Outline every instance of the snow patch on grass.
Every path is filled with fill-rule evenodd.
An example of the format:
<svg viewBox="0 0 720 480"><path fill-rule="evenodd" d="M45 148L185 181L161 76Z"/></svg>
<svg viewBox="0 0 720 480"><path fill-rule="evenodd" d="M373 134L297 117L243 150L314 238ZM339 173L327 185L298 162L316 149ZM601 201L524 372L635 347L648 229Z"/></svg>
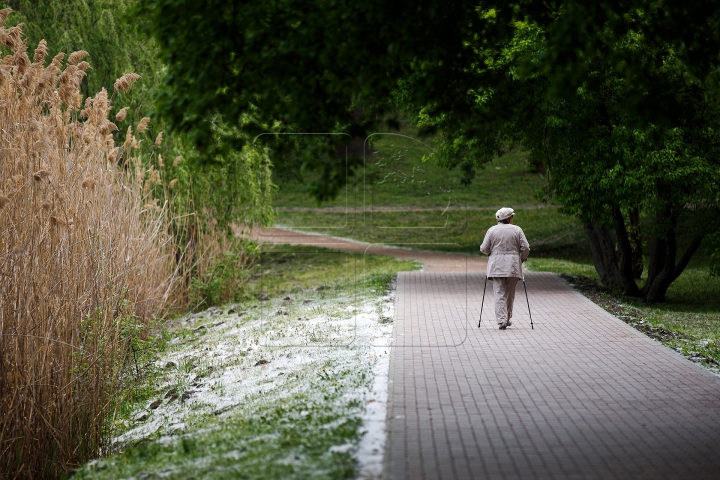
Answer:
<svg viewBox="0 0 720 480"><path fill-rule="evenodd" d="M377 359L373 369L373 379L371 387L364 399L365 405L362 429L363 435L355 455L358 463L358 478L369 479L378 479L382 477L384 452L387 435L386 424L389 365L392 327L389 321L394 317L394 308L395 290L393 289L388 296L382 297L379 306L381 322L386 324L387 334L375 339L372 346L374 355Z"/></svg>
<svg viewBox="0 0 720 480"><path fill-rule="evenodd" d="M89 464L79 472L79 478L102 472L101 478L127 478L146 473L157 475L210 472L233 472L241 468L256 468L260 476L297 475L329 468L352 469L353 461L362 478L377 478L381 475L385 435L389 343L392 331L393 294L379 297L367 290L350 292L339 289L330 293L302 292L298 295L245 305L245 311L230 313L216 309L185 317L177 322L173 339L155 366L163 373L153 379L156 394L144 404L137 405L115 424L114 449L116 454ZM323 453L309 452L306 440L296 439L296 431L301 431L304 438L316 436L325 440ZM338 463L338 454L350 460ZM271 470L264 464L274 462Z"/></svg>

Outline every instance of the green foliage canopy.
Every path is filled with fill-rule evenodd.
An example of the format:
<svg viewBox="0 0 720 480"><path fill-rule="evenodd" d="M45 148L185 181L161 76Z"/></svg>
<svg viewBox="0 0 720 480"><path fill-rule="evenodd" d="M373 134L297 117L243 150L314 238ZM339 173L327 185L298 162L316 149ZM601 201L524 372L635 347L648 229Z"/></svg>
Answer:
<svg viewBox="0 0 720 480"><path fill-rule="evenodd" d="M138 73L144 80L137 87L122 95L117 109L127 105L132 106L133 111L138 110L152 111L152 104L154 100L153 79L162 73L163 66L156 56L157 51L152 39L140 33L136 26L126 21L126 15L137 0L16 0L7 3L13 10L7 25L24 24L23 30L30 42L31 48L43 39L47 40L50 58L61 51L67 54L81 50L89 52L87 59L91 64L92 74L86 77L81 87L84 97L92 96L103 88L112 93L115 80L124 74L130 72ZM131 114L127 121L134 119Z"/></svg>
<svg viewBox="0 0 720 480"><path fill-rule="evenodd" d="M553 78L538 69L529 77L523 70L528 58L541 58L549 37L537 24L516 21L514 38L490 55L478 49L478 65L504 72L507 83L478 91L483 94L465 97L479 118L486 118L500 104L506 113L494 123L472 122L472 117L434 110L434 105L412 105L418 122L431 125L439 131L439 159L451 165L461 165L471 179L477 167L484 163L489 153L486 143L477 140L490 137L498 142L519 141L530 151L532 164L543 163L549 171L548 195L583 222L591 245L595 266L602 280L607 286L650 301L661 300L670 284L680 275L706 236L718 230L718 193L720 189L719 135L720 106L709 99L702 81L691 79L670 48L659 48L639 33L628 34L621 47L633 52L646 63L658 62L663 66L646 71L647 80L662 86L662 101L673 106L673 116L661 115L659 123L649 122L646 111L629 109L626 105L646 102L654 92L640 92L625 72L615 70L605 57L598 53L587 64L592 66L578 87L560 97L551 95ZM650 246L646 281L641 288L636 282L643 270L643 236L639 226L641 218L645 219Z"/></svg>
<svg viewBox="0 0 720 480"><path fill-rule="evenodd" d="M549 193L586 224L599 273L605 284L651 301L661 299L668 285L676 278L709 232L698 218L715 218L717 211L717 123L720 14L712 2L605 0L598 2L525 0L504 2L368 1L355 2L274 0L239 2L172 0L150 0L137 9L158 41L168 64L167 84L160 98L160 109L175 127L190 132L201 147L209 142L210 120L218 117L239 127L249 138L260 132L343 132L358 137L377 127L394 103L412 112L417 123L427 131L438 133L437 159L449 167L460 166L469 181L480 167L510 143L521 142L550 169ZM639 218L653 218L648 279L642 289L634 282L642 268L642 241ZM684 254L677 258L677 233L682 230L692 237ZM333 194L337 188L316 189L320 197ZM334 183L341 175L324 175L324 182Z"/></svg>
<svg viewBox="0 0 720 480"><path fill-rule="evenodd" d="M380 122L387 117L392 91L406 71L420 71L425 84L439 84L462 73L451 60L463 51L463 39L474 27L459 20L463 14L475 10L472 2L457 2L454 9L433 0L407 1L264 0L238 1L212 0L150 0L138 5L136 10L148 31L157 39L169 71L158 97L159 109L174 129L187 132L202 152L213 149L212 123L219 120L237 126L243 134L236 138L234 148L238 149L264 132L343 133L356 142L377 129ZM319 200L335 196L357 162L357 157L346 166L342 152L348 143L344 136L328 137L325 152L320 152L317 138L302 142L278 141L270 136L263 136L257 142L271 143L275 149L274 161L279 169L318 170L322 173L312 190ZM414 91L421 94L419 85Z"/></svg>
<svg viewBox="0 0 720 480"><path fill-rule="evenodd" d="M193 142L204 150L212 146L211 120L218 114L225 122L240 126L244 135L236 140L236 149L262 132L343 132L360 139L376 129L392 107L399 80L402 84L402 104L423 105L429 117L451 114L459 130L466 131L465 148L473 147L473 155L486 161L499 146L494 137L480 139L479 132L488 129L481 123L498 122L508 110L497 94L488 102L488 94L508 87L506 71L486 67L501 60L502 47L513 40L517 22L530 22L544 31L544 48L515 59L514 74L525 79L540 74L547 80L545 95L559 99L571 94L595 68L594 59L603 58L606 67L620 74L631 91L619 106L636 125L670 125L677 106L666 94L668 86L657 73L663 69L663 58L649 58L641 51L626 46L625 39L632 34L640 35L651 49L672 49L672 58L687 80L701 84L706 92L717 93L720 12L709 2L620 0L547 2L542 0L472 2L468 1L440 2L433 0L406 1L266 0L237 1L211 0L151 0L139 3L134 11L143 19L143 27L157 39L169 70L164 87L159 91L159 109L173 128L189 132ZM323 168L322 182L330 184L346 178L321 162L284 162L288 155L279 153L278 168ZM321 200L337 193L336 185L318 185L313 191ZM460 162L472 176L471 164ZM425 127L431 131L436 127L428 120ZM335 170L345 166L336 158ZM448 145L447 154L459 151Z"/></svg>
<svg viewBox="0 0 720 480"><path fill-rule="evenodd" d="M460 31L459 12L472 11L471 2L457 2L456 8L448 8L442 3L428 0L387 2L381 0L353 1L318 0L260 0L242 1L208 0L150 0L138 5L137 12L147 20L147 28L159 42L169 70L159 101L160 108L174 126L182 130L194 129L199 143L208 141L206 117L219 113L229 122L241 124L251 137L268 130L267 120L294 131L365 133L363 121L358 121L354 107L362 100L371 100L378 113L382 113L382 105L406 69L417 69L441 82L448 77L437 66L462 51L463 31L472 27L465 25Z"/></svg>

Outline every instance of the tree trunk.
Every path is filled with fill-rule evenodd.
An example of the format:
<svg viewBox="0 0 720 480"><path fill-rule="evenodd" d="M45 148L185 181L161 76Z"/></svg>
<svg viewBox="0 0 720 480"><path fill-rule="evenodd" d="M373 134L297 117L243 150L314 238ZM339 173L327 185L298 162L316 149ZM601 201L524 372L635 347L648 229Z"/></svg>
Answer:
<svg viewBox="0 0 720 480"><path fill-rule="evenodd" d="M628 237L632 252L632 271L634 279L640 279L644 268L644 264L642 244L642 236L640 228L640 216L639 211L636 207L629 215Z"/></svg>
<svg viewBox="0 0 720 480"><path fill-rule="evenodd" d="M630 296L641 296L641 292L636 283L633 268L633 263L634 259L633 250L625 224L625 220L619 207L617 205L613 210L613 216L615 223L615 228L619 251L620 251L619 268L619 273L621 278L623 293Z"/></svg>
<svg viewBox="0 0 720 480"><path fill-rule="evenodd" d="M645 301L649 303L660 301L664 299L664 296L672 280L672 273L674 270L677 247L674 228L670 228L666 233L666 237L663 242L665 247L665 252L658 252L658 257L662 255L662 261L663 265L662 269L654 268L659 273L651 280L649 277L643 289L644 297Z"/></svg>
<svg viewBox="0 0 720 480"><path fill-rule="evenodd" d="M622 289L613 242L608 232L598 225L597 221L595 220L583 225L589 240L594 265L603 285L614 290Z"/></svg>
<svg viewBox="0 0 720 480"><path fill-rule="evenodd" d="M675 230L673 228L667 235L666 241L662 242L665 246L665 254L663 260L664 264L662 270L651 280L649 278L642 290L644 299L648 303L652 303L664 300L666 294L669 287L679 276L684 270L692 257L698 250L702 242L702 236L695 237L685 251L679 261L675 264L677 249L675 234Z"/></svg>
<svg viewBox="0 0 720 480"><path fill-rule="evenodd" d="M676 237L677 215L669 206L656 211L655 224L662 229L652 240L648 264L648 277L642 289L638 288L634 268L637 261L637 255L643 251L634 247L631 238L633 239L632 228L639 225L639 212L631 212L630 229L626 229L624 217L618 207L613 212L619 257L615 248L615 243L610 233L595 220L583 225L589 240L594 264L603 285L614 290L619 290L629 296L641 297L648 303L658 302L663 300L670 285L679 277L701 245L702 236L698 236L693 239L678 261L677 256L677 241ZM639 243L639 227L636 239Z"/></svg>
<svg viewBox="0 0 720 480"><path fill-rule="evenodd" d="M648 267L648 278L642 289L644 300L649 303L662 301L669 287L684 270L692 257L701 245L702 235L696 236L676 264L677 252L676 230L677 226L677 214L671 207L667 206L665 208L657 210L655 220L656 226L665 225L665 231L659 233L653 241Z"/></svg>
<svg viewBox="0 0 720 480"><path fill-rule="evenodd" d="M616 230L619 239L620 259L616 253L615 243L610 233L595 220L583 225L589 240L594 264L603 285L613 290L620 290L624 295L640 296L641 293L632 275L630 246L625 231L624 223L621 218L622 227L616 224Z"/></svg>
<svg viewBox="0 0 720 480"><path fill-rule="evenodd" d="M645 284L642 289L643 296L646 297L648 291L655 280L665 269L665 262L667 246L666 235L662 232L658 233L657 230L651 242L651 248L648 263L648 275ZM665 222L670 219L671 213L670 207L666 207L656 210L654 224L656 229L660 227Z"/></svg>

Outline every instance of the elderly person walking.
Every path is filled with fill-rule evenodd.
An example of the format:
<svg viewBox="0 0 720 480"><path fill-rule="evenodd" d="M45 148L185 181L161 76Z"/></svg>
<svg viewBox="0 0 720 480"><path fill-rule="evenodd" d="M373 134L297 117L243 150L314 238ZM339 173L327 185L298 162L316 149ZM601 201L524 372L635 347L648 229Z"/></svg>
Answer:
<svg viewBox="0 0 720 480"><path fill-rule="evenodd" d="M488 279L492 280L494 293L496 318L500 329L505 329L512 324L511 320L516 286L519 279L523 278L522 269L522 263L528 258L530 246L521 228L513 225L514 209L505 207L496 212L496 219L498 224L488 229L479 251L489 256L487 271Z"/></svg>

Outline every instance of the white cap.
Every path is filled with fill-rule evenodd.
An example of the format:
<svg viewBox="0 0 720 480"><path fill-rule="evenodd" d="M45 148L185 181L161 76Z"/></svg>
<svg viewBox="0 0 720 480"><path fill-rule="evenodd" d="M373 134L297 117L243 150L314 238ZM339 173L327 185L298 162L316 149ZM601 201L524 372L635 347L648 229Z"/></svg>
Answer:
<svg viewBox="0 0 720 480"><path fill-rule="evenodd" d="M509 218L513 216L514 216L514 210L511 208L507 207L503 207L497 211L495 215L496 219L498 222Z"/></svg>

